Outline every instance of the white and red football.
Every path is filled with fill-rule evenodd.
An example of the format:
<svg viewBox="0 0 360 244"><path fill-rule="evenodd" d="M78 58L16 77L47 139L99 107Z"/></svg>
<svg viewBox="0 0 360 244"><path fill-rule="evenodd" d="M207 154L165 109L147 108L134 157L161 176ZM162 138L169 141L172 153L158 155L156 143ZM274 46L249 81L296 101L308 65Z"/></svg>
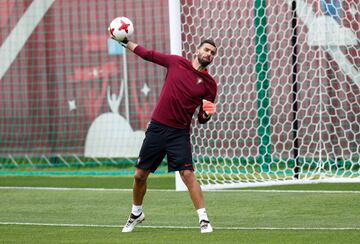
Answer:
<svg viewBox="0 0 360 244"><path fill-rule="evenodd" d="M108 28L109 35L114 39L121 42L122 41L126 38L133 34L134 30L133 24L131 20L126 17L117 17L111 22Z"/></svg>

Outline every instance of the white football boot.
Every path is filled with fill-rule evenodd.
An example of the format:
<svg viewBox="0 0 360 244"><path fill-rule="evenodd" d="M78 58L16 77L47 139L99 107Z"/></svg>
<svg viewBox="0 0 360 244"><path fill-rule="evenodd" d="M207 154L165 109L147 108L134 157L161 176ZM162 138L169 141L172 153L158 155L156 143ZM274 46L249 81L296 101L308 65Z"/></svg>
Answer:
<svg viewBox="0 0 360 244"><path fill-rule="evenodd" d="M145 217L145 215L143 212L138 216L136 216L132 214L131 213L128 219L126 224L125 225L122 230L122 232L132 232L136 225L144 221Z"/></svg>
<svg viewBox="0 0 360 244"><path fill-rule="evenodd" d="M213 229L209 221L205 220L201 220L200 223L200 227L201 233L208 233L213 232Z"/></svg>

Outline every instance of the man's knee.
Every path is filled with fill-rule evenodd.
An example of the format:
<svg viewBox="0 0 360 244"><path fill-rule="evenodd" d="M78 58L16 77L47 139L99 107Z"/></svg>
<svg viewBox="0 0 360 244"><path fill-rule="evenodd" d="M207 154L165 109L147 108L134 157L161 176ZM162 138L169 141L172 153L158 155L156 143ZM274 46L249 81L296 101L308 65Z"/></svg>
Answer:
<svg viewBox="0 0 360 244"><path fill-rule="evenodd" d="M179 172L181 177L183 181L186 185L194 183L196 180L194 173L192 170L183 170Z"/></svg>
<svg viewBox="0 0 360 244"><path fill-rule="evenodd" d="M141 169L137 169L135 172L134 176L134 180L139 183L145 183L148 177L149 173L150 172Z"/></svg>

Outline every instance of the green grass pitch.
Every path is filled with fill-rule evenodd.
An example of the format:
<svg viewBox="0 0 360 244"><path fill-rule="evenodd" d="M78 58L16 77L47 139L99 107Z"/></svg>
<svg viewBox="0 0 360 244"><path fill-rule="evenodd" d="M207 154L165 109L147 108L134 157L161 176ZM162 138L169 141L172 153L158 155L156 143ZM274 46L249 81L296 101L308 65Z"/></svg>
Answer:
<svg viewBox="0 0 360 244"><path fill-rule="evenodd" d="M124 224L130 211L132 192L126 189L131 188L132 177L70 177L22 176L0 177L0 243L208 243L354 243L360 241L360 184L324 184L254 188L250 191L246 190L215 192L204 192L208 213L215 231L209 234L200 234L198 227L196 214L187 192L176 192L169 189L174 189L174 175L151 175L149 182L149 190L145 198L144 210L147 218L133 233L121 233L120 226ZM60 190L37 188L38 187L69 187ZM15 188L11 186L22 187L35 187L30 189ZM80 188L102 188L97 190ZM268 191L276 188L279 191Z"/></svg>

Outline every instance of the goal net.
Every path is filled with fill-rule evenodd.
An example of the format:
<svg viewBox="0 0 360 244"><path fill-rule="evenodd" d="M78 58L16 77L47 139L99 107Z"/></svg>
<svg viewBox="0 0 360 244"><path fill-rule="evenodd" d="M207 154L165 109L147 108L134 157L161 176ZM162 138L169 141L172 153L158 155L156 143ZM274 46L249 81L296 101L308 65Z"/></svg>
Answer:
<svg viewBox="0 0 360 244"><path fill-rule="evenodd" d="M169 21L169 6L177 3L180 53L189 59L202 39L213 38L218 46L218 53L210 69L218 83L217 113L207 125L198 125L195 118L193 123L192 140L197 177L204 188L225 187L325 180L356 181L360 179L360 61L359 0L353 0L167 0L151 1L87 0L19 0L0 2L0 174L21 166L42 167L115 165L125 169L115 174L132 170L153 108L161 91L166 70L159 66L142 60L134 55L127 55L119 45L115 45L107 38L107 28L112 18L126 16L132 20L135 28L134 40L150 49L169 53L173 25Z"/></svg>
<svg viewBox="0 0 360 244"><path fill-rule="evenodd" d="M253 0L235 0L219 1L181 0L181 19L183 54L191 59L197 44L203 39L213 38L218 46L218 53L209 71L218 82L217 113L207 125L194 125L191 141L195 144L193 151L197 176L203 188L216 188L326 181L360 181L360 26L360 3L356 0Z"/></svg>
<svg viewBox="0 0 360 244"><path fill-rule="evenodd" d="M76 167L115 166L112 173L108 167L99 167L88 173L112 174L133 173L138 154L151 113L161 89L166 70L161 67L144 61L132 54L127 55L121 45L110 39L107 32L108 25L115 17L125 16L131 19L135 27L134 40L148 48L163 52L169 52L168 15L167 0L151 1L86 0L13 0L0 2L0 169L0 174L25 173L34 174L34 170L46 167L56 170L61 173L59 167L70 168L77 174ZM145 16L154 16L154 18L145 18Z"/></svg>

